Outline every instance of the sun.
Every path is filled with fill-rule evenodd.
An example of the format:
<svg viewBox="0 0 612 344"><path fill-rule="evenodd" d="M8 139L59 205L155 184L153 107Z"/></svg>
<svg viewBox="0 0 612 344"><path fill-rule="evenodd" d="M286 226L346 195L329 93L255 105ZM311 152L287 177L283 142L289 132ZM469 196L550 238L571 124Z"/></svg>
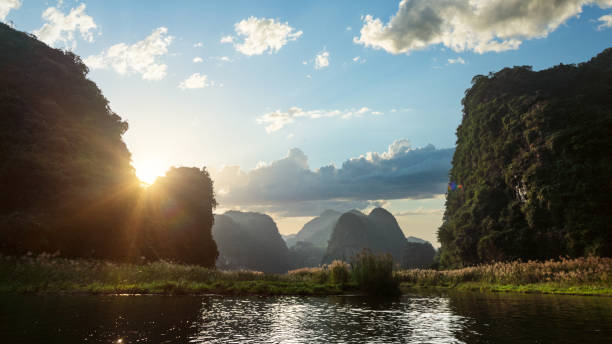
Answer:
<svg viewBox="0 0 612 344"><path fill-rule="evenodd" d="M149 185L153 184L158 177L164 175L168 167L164 164L158 161L154 160L148 160L144 161L134 161L132 165L135 169L136 175L144 184Z"/></svg>

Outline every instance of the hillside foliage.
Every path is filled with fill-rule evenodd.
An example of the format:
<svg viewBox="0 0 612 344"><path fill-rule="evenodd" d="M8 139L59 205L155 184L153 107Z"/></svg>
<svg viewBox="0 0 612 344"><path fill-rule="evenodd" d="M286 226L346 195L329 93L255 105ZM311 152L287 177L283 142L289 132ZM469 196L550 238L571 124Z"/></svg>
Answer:
<svg viewBox="0 0 612 344"><path fill-rule="evenodd" d="M463 186L448 192L443 223L438 233L441 246L440 265L447 267L463 267L485 262L524 259L540 260L562 256L577 257L587 255L612 256L612 123L612 49L607 49L590 61L576 65L560 65L537 72L526 66L507 68L487 76L477 75L472 81L472 87L466 91L463 101L463 119L457 130L457 144L450 173L450 181Z"/></svg>

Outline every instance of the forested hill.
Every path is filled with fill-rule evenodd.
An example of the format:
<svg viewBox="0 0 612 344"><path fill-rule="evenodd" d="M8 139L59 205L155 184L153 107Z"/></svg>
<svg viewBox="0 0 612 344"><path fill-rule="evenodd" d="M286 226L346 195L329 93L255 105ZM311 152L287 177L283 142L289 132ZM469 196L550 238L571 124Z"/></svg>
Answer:
<svg viewBox="0 0 612 344"><path fill-rule="evenodd" d="M608 256L612 254L612 49L607 49L588 62L575 65L561 65L537 72L526 66L507 68L487 76L479 75L473 78L471 88L466 91L463 101L463 119L457 130L457 144L452 163L450 181L463 187L448 191L444 219L438 234L442 247L440 263L445 267L462 266L495 260L556 258L561 255L578 256L590 254Z"/></svg>
<svg viewBox="0 0 612 344"><path fill-rule="evenodd" d="M332 233L323 262L327 264L335 260L349 260L364 249L368 249L376 253L390 253L396 262L401 263L407 243L406 239L394 216L386 210L382 208L375 208L368 216L356 210L344 213L337 221Z"/></svg>
<svg viewBox="0 0 612 344"><path fill-rule="evenodd" d="M108 102L94 83L86 78L87 68L75 54L51 48L25 33L16 31L0 22L0 221L3 252L18 253L22 251L60 250L65 253L84 254L83 250L96 250L111 254L113 244L92 246L88 245L90 240L100 240L94 232L84 233L74 228L89 222L77 217L86 205L94 207L98 200L110 196L111 190L125 190L138 188L138 181L130 164L130 154L121 137L128 127L127 123L109 109ZM111 200L116 206L88 214L89 217L123 218L122 209L129 200L122 197ZM117 227L117 223L107 223L109 236L119 236L111 228Z"/></svg>
<svg viewBox="0 0 612 344"><path fill-rule="evenodd" d="M216 205L210 179L205 170L185 168L173 169L147 190L142 189L131 165L131 156L121 137L128 128L127 123L111 110L109 103L95 83L87 78L88 69L74 53L51 48L30 35L0 23L0 253L15 254L54 252L71 257L90 257L116 259L164 258L212 266L218 253L211 236L212 208Z"/></svg>
<svg viewBox="0 0 612 344"><path fill-rule="evenodd" d="M224 269L247 269L261 271L268 273L285 273L290 267L290 261L289 252L285 243L281 236L275 223L270 216L258 213L234 211L229 211L222 215L215 215L215 223L212 230L213 236L219 250L219 255L217 266Z"/></svg>

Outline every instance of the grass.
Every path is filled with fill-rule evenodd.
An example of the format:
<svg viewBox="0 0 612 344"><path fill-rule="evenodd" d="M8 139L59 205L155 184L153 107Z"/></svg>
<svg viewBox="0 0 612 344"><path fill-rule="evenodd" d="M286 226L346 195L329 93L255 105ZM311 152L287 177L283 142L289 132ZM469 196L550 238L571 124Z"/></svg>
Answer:
<svg viewBox="0 0 612 344"><path fill-rule="evenodd" d="M375 257L364 253L350 264L338 261L326 266L293 270L285 274L266 274L250 270L227 271L161 261L141 264L132 264L80 259L76 260L53 257L48 255L17 257L0 256L0 292L37 293L143 294L165 294L169 295L192 294L259 295L335 295L351 293L381 294L381 290L391 286L405 292L425 290L446 290L496 292L541 293L612 296L612 259L591 257L540 262L519 262L497 263L444 271L418 269L393 271L386 256ZM382 293L386 295L396 294L395 288Z"/></svg>
<svg viewBox="0 0 612 344"><path fill-rule="evenodd" d="M252 294L261 295L335 295L356 291L355 284L337 281L337 277L332 278L331 270L326 266L305 271L278 275L245 270L233 271L224 271L192 265L175 264L163 261L141 264L132 264L80 259L74 260L52 257L44 254L37 257L12 257L0 256L0 292L44 293L49 292L108 294L166 294L170 295L189 294L215 294L238 295Z"/></svg>
<svg viewBox="0 0 612 344"><path fill-rule="evenodd" d="M394 274L400 281L400 287L403 292L426 289L447 289L492 292L509 292L612 296L612 258L582 257L584 258L552 260L541 262L534 261L522 262L502 262L459 269L442 271L419 269L398 271Z"/></svg>

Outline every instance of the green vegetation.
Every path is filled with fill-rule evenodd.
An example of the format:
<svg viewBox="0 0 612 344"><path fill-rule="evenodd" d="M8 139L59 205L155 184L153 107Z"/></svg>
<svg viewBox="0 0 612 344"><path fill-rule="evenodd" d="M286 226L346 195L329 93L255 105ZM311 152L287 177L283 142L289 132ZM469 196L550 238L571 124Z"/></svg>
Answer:
<svg viewBox="0 0 612 344"><path fill-rule="evenodd" d="M612 296L612 259L591 257L556 261L499 263L445 271L413 269L392 272L393 260L387 255L376 256L366 251L360 254L350 265L340 261L322 267L297 269L284 274L265 274L261 272L245 270L225 271L194 265L175 264L163 261L139 264L121 263L84 259L72 260L54 257L44 254L37 257L0 257L0 292L39 293L91 293L110 294L133 293L169 294L198 294L317 295L333 295L358 292L373 295L394 295L398 293L398 285L403 292L437 289L467 291L545 293Z"/></svg>
<svg viewBox="0 0 612 344"><path fill-rule="evenodd" d="M122 139L129 125L112 111L107 100L95 83L87 79L88 67L72 52L51 48L26 33L17 31L4 24L0 23L0 171L0 253L18 256L28 253L57 252L62 256L103 259L128 262L144 258L150 260L166 259L212 267L219 253L210 233L213 222L212 211L216 205L211 178L204 168L173 168L147 189L142 188L131 165L131 155Z"/></svg>
<svg viewBox="0 0 612 344"><path fill-rule="evenodd" d="M336 260L329 265L330 279L331 282L336 284L345 285L349 282L350 276L350 272L348 264L342 261Z"/></svg>
<svg viewBox="0 0 612 344"><path fill-rule="evenodd" d="M375 255L368 251L364 250L353 258L351 265L351 270L354 280L363 292L370 295L394 295L399 293L398 281L393 272L394 260L390 254L385 254Z"/></svg>
<svg viewBox="0 0 612 344"><path fill-rule="evenodd" d="M0 292L20 292L37 293L55 292L116 294L121 293L204 294L208 293L223 294L299 295L323 295L338 294L356 290L355 285L334 283L337 277L331 278L328 267L319 268L314 271L302 271L279 275L246 270L224 271L193 265L175 264L163 261L142 264L116 263L105 261L80 259L72 260L41 255L37 257L0 257Z"/></svg>
<svg viewBox="0 0 612 344"><path fill-rule="evenodd" d="M441 288L446 289L486 291L504 291L534 293L574 294L587 295L605 295L612 296L612 258L605 258L589 257L584 258L553 260L538 262L533 261L521 262L495 263L453 270L442 271L417 269L399 271L394 274L401 282L401 290L436 289Z"/></svg>
<svg viewBox="0 0 612 344"><path fill-rule="evenodd" d="M487 76L479 75L473 78L471 88L466 91L463 101L463 119L457 130L457 143L449 179L463 187L448 192L444 220L438 234L441 245L440 266L449 268L464 267L486 262L524 259L542 260L562 256L578 257L589 255L612 257L612 184L609 179L612 174L612 76L612 47L587 62L576 65L562 65L536 72L527 66L507 68Z"/></svg>

